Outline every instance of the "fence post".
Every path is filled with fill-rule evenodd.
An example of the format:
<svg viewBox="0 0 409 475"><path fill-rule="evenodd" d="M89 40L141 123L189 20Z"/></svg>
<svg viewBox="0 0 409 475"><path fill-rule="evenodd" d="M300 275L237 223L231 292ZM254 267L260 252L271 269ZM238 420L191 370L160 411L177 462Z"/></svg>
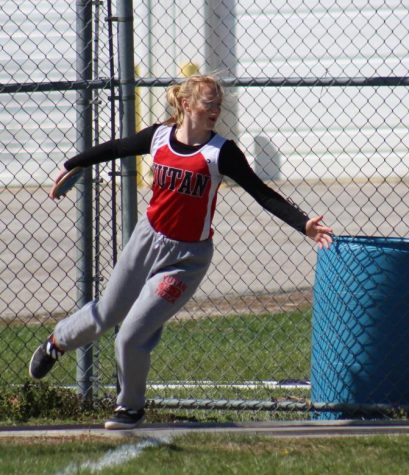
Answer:
<svg viewBox="0 0 409 475"><path fill-rule="evenodd" d="M84 177L78 185L77 198L77 231L78 235L76 264L77 270L77 305L79 309L92 299L93 287L93 254L92 249L93 243L92 220L92 168L87 168ZM92 0L77 0L76 5L76 70L77 80L92 80ZM92 147L92 92L90 88L77 91L76 102L76 115L77 127L76 146L78 153ZM84 398L92 399L92 382L93 364L92 343L77 350L77 386L79 394Z"/></svg>
<svg viewBox="0 0 409 475"><path fill-rule="evenodd" d="M119 89L120 131L121 137L125 137L135 134L135 79L133 25L133 1L125 0L118 1L118 45L119 67ZM136 159L133 155L132 157L123 158L121 164L121 178L122 188L121 192L122 202L122 223L123 227L122 242L124 246L129 239L135 226L137 219L137 209L136 178L137 174Z"/></svg>

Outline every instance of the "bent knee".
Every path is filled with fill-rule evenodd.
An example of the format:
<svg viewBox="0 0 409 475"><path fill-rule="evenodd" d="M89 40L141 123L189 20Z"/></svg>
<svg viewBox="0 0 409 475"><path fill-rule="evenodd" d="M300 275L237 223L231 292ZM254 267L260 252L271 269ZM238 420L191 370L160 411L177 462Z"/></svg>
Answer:
<svg viewBox="0 0 409 475"><path fill-rule="evenodd" d="M155 346L159 343L161 337L162 331L162 326L153 333L146 335L145 332L140 332L130 333L122 330L121 328L116 337L115 344L116 351L123 352L136 352L134 351L148 352L152 351Z"/></svg>

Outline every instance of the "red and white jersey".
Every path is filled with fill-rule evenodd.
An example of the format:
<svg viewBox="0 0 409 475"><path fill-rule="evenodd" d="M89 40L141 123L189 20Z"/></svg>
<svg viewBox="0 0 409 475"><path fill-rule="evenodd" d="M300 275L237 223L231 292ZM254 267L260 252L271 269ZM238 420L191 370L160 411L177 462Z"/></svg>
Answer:
<svg viewBox="0 0 409 475"><path fill-rule="evenodd" d="M172 239L182 241L198 241L208 239L214 233L211 226L216 204L218 189L223 177L218 170L218 161L220 150L226 139L216 133L208 143L192 154L181 154L174 151L170 144L171 126L160 125L155 132L151 144L151 154L153 158L153 183L152 188L153 194L147 212L148 219L155 230Z"/></svg>

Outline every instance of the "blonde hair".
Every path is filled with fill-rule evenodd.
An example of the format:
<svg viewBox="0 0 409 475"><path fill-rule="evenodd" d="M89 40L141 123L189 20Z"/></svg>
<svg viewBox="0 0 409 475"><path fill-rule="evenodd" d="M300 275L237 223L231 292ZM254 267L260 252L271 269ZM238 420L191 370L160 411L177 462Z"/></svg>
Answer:
<svg viewBox="0 0 409 475"><path fill-rule="evenodd" d="M167 90L167 101L173 112L169 118L163 124L170 125L175 124L180 126L182 124L184 116L184 111L182 105L182 100L185 99L194 107L201 98L203 86L207 85L215 87L218 95L223 99L224 93L223 89L219 81L213 75L196 75L190 77L181 83L178 83L170 86Z"/></svg>

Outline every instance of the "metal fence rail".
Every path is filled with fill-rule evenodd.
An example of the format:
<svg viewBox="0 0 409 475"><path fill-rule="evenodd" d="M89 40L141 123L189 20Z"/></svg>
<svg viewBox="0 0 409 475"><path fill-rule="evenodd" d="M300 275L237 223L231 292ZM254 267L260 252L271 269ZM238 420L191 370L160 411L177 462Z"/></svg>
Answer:
<svg viewBox="0 0 409 475"><path fill-rule="evenodd" d="M47 188L61 163L77 151L165 119L164 88L188 74L216 72L227 90L226 106L219 123L219 131L237 142L260 177L310 214L322 214L337 234L406 238L409 229L408 184L409 68L408 7L404 1L359 2L322 0L313 3L228 0L195 2L188 0L149 2L106 1L74 3L64 0L22 1L0 5L0 289L0 386L24 382L30 353L48 333L55 321L102 292L117 255L149 201L151 177L149 156L96 167L83 186L56 204L47 198ZM311 243L260 208L242 189L227 180L221 188L215 220L215 256L208 275L191 302L169 322L161 343L154 355L148 396L159 405L171 407L203 407L202 401L216 401L212 407L246 407L280 409L286 404L269 403L272 399L309 398L312 295L316 255ZM99 396L115 384L114 333L105 336L88 351L64 357L65 363L50 376L51 383L78 386L81 392ZM304 401L292 410L310 410Z"/></svg>

